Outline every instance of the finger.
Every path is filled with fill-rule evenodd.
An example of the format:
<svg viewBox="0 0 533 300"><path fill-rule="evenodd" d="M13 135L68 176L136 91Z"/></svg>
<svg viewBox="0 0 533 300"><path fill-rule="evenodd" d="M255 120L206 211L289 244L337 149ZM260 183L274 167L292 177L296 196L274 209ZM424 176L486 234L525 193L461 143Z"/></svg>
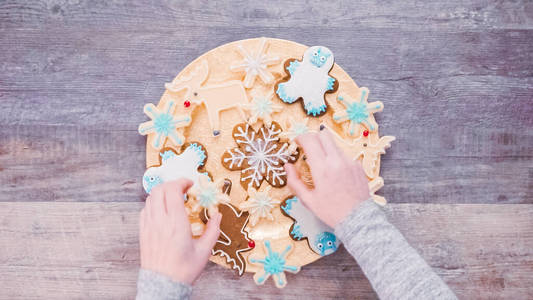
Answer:
<svg viewBox="0 0 533 300"><path fill-rule="evenodd" d="M184 195L188 189L192 186L193 182L185 178L170 182L167 184L165 184L165 198L167 210L168 215L172 218L183 218L187 216L184 205Z"/></svg>
<svg viewBox="0 0 533 300"><path fill-rule="evenodd" d="M220 233L220 224L222 217L221 213L215 212L210 218L208 222L205 230L201 237L196 241L197 250L204 251L208 257L211 253L211 249L215 246Z"/></svg>
<svg viewBox="0 0 533 300"><path fill-rule="evenodd" d="M326 155L328 158L339 159L337 160L342 160L344 155L337 145L329 129L325 128L319 132L318 135L321 143Z"/></svg>
<svg viewBox="0 0 533 300"><path fill-rule="evenodd" d="M160 184L153 188L150 195L150 217L154 220L158 220L162 218L166 213L165 211L164 200L164 194L163 185Z"/></svg>
<svg viewBox="0 0 533 300"><path fill-rule="evenodd" d="M297 137L296 142L302 147L307 158L307 161L310 167L316 166L314 167L319 166L325 157L326 155L323 148L317 133L310 133L306 134Z"/></svg>
<svg viewBox="0 0 533 300"><path fill-rule="evenodd" d="M302 199L302 202L304 198L307 199L311 198L310 196L311 192L307 187L301 180L295 167L293 164L286 164L284 165L287 175L287 183L290 189L295 193L298 198Z"/></svg>

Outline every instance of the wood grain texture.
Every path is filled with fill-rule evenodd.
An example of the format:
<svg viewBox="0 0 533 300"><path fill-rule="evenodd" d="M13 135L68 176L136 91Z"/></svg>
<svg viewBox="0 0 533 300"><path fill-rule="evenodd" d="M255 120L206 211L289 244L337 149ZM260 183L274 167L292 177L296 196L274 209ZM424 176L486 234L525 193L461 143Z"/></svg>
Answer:
<svg viewBox="0 0 533 300"><path fill-rule="evenodd" d="M381 100L386 110L376 115L382 135L395 135L397 139L382 160L382 174L387 185L380 191L392 204L387 208L392 220L461 298L533 299L532 277L533 131L533 7L532 1L460 0L438 1L330 1L326 10L323 1L284 1L285 10L273 1L72 1L50 0L34 1L0 0L0 244L0 299L64 298L124 299L133 297L138 263L137 214L144 196L140 180L144 169L145 139L136 133L137 124L146 120L141 107L147 102L157 102L165 84L195 57L217 46L238 39L265 36L288 39L308 45L323 44L331 48L340 64L360 86L370 87L370 101ZM279 291L271 286L257 288L251 279L238 281L231 272L210 263L195 289L195 298L206 298L219 291L220 298L258 298L258 291L270 298L308 296L372 299L376 297L360 269L344 250L306 267L299 275L289 277L289 289Z"/></svg>
<svg viewBox="0 0 533 300"><path fill-rule="evenodd" d="M79 298L120 299L133 298L138 267L138 214L142 203L53 203L29 202L25 203L0 203L0 277L3 287L0 291L0 299L37 299L45 295L49 298L66 299ZM461 299L487 298L525 299L533 297L530 283L533 279L533 204L482 205L390 204L386 209L390 219L436 271L451 287ZM210 263L195 286L194 299L207 299L215 293L219 299L265 299L337 298L376 299L371 287L351 256L344 249L305 267L298 275L288 275L289 288L279 290L270 282L258 288L247 273L241 280L231 271Z"/></svg>

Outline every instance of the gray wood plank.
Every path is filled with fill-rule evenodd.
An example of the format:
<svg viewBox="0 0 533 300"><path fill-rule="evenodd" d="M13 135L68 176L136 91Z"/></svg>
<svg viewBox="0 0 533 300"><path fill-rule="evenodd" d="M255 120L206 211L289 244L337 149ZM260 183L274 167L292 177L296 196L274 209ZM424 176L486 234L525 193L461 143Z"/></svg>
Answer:
<svg viewBox="0 0 533 300"><path fill-rule="evenodd" d="M333 1L326 4L322 1L244 1L136 1L56 1L52 0L28 1L4 0L0 5L0 17L3 27L9 28L19 26L29 27L47 24L65 24L71 26L142 27L147 25L161 27L180 28L191 24L205 26L233 26L237 24L244 27L269 26L274 23L280 26L295 27L314 27L318 26L351 27L361 25L376 28L412 28L417 27L467 29L489 29L498 28L529 29L533 27L533 7L529 1L503 1L489 0L463 1L457 0L424 2L412 1L379 1L375 0L351 1Z"/></svg>
<svg viewBox="0 0 533 300"><path fill-rule="evenodd" d="M0 291L0 299L36 299L44 296L56 299L88 298L109 299L131 299L135 293L135 282L139 262L138 247L138 212L143 204L137 203L0 203L0 279L3 287ZM533 297L533 291L529 283L533 280L533 205L482 205L391 204L385 208L390 219L436 271L448 283L461 299L485 298L498 299L523 299ZM288 275L288 288L279 290L270 282L261 287L256 287L249 273L239 280L234 273L211 263L197 282L194 295L198 299L204 299L214 295L223 299L239 299L262 298L269 299L310 297L315 298L347 298L376 299L375 294L354 260L344 249L306 267L297 275Z"/></svg>

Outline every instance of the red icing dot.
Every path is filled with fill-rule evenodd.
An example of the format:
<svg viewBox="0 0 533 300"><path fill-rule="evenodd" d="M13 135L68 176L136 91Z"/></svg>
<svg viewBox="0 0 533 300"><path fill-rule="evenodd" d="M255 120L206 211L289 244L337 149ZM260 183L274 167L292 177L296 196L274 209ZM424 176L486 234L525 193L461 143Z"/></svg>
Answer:
<svg viewBox="0 0 533 300"><path fill-rule="evenodd" d="M251 240L248 242L248 246L251 248L255 248L255 242L252 240Z"/></svg>
<svg viewBox="0 0 533 300"><path fill-rule="evenodd" d="M363 136L366 137L369 135L369 131L368 130L364 130L363 132Z"/></svg>
<svg viewBox="0 0 533 300"><path fill-rule="evenodd" d="M185 102L183 103L186 108L190 107L191 104L189 100L185 100L187 101L183 101Z"/></svg>

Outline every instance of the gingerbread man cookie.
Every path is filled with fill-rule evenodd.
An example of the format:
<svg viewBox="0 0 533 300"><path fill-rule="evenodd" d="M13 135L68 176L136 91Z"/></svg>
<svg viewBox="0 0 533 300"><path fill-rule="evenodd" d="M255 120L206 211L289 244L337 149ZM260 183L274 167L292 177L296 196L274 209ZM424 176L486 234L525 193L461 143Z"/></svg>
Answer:
<svg viewBox="0 0 533 300"><path fill-rule="evenodd" d="M332 93L336 91L339 85L338 80L328 74L333 67L334 63L334 57L331 51L327 48L323 46L313 46L306 50L301 61L294 59L286 60L284 67L288 76L275 85L275 91L279 98L284 102L290 104L300 99L302 100L302 104L307 115L314 116L319 116L326 112L325 93Z"/></svg>
<svg viewBox="0 0 533 300"><path fill-rule="evenodd" d="M207 153L202 145L198 143L191 143L182 147L183 150L179 155L171 148L164 149L159 153L160 165L151 167L146 170L143 176L143 187L148 194L154 187L162 183L183 178L191 179L197 185L199 174L206 173L198 170L203 167L207 157Z"/></svg>
<svg viewBox="0 0 533 300"><path fill-rule="evenodd" d="M294 220L294 222L289 231L291 238L297 241L304 239L307 239L310 248L316 253L322 256L334 253L338 248L340 244L340 240L333 234L334 230L330 227L318 219L312 212L307 209L297 197L292 196L284 200L281 206L282 213Z"/></svg>
<svg viewBox="0 0 533 300"><path fill-rule="evenodd" d="M233 137L238 147L224 152L221 159L222 165L229 170L237 170L241 171L241 184L245 190L252 188L258 189L264 180L274 187L282 187L286 185L286 174L283 165L288 162L295 162L298 157L298 151L294 154L290 154L288 143L284 142L280 142L278 135L282 132L280 125L273 121L270 127L263 125L257 133L249 124L243 123L234 127L233 133Z"/></svg>
<svg viewBox="0 0 533 300"><path fill-rule="evenodd" d="M226 263L228 263L232 269L236 270L238 275L242 276L246 267L246 262L242 255L243 252L250 251L255 247L255 243L250 239L248 238L248 234L245 228L248 223L249 216L247 212L240 212L235 207L230 204L221 204L218 209L222 216L220 227L220 235L218 240L212 250L212 255L219 255L226 258ZM200 217L203 223L207 223L209 216L208 211L204 209Z"/></svg>

